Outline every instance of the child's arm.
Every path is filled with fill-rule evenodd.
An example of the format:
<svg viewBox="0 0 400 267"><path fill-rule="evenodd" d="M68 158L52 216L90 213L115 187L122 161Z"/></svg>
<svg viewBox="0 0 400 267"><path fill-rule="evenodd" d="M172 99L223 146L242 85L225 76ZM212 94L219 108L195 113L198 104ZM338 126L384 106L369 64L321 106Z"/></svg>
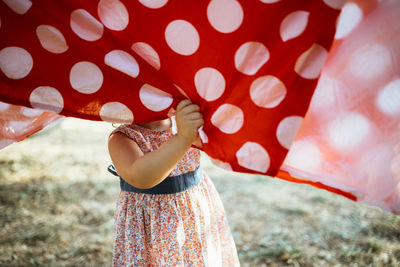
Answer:
<svg viewBox="0 0 400 267"><path fill-rule="evenodd" d="M188 100L183 100L178 104L176 112L176 120L178 129L178 133L172 137L157 150L144 155L137 143L119 132L111 135L108 145L109 151L112 161L115 166L117 171L126 182L138 188L150 188L158 184L164 180L178 163L198 136L197 130L204 123L199 107Z"/></svg>

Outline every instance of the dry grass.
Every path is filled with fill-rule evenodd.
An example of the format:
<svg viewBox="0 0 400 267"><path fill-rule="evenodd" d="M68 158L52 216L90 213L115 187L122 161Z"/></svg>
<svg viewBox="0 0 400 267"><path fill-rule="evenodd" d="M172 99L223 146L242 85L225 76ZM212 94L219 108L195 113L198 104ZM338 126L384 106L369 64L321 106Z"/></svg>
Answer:
<svg viewBox="0 0 400 267"><path fill-rule="evenodd" d="M106 167L109 162L106 146L107 135L113 129L109 124L67 119L55 127L0 152L0 266L111 266L113 209L119 190L119 181L107 173ZM400 266L400 218L375 208L355 203L336 195L304 185L292 184L277 179L226 172L209 164L208 160L204 160L204 167L212 178L224 203L242 265L247 266Z"/></svg>

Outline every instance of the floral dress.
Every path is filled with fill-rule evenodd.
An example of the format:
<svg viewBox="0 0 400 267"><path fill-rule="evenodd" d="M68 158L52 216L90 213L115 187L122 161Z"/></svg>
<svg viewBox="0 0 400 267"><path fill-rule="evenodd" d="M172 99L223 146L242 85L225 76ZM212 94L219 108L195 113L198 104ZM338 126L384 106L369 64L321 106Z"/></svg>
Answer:
<svg viewBox="0 0 400 267"><path fill-rule="evenodd" d="M239 266L235 245L227 221L222 203L212 182L205 173L201 171L201 178L199 183L183 192L168 194L152 194L132 192L121 190L117 203L114 216L114 231L113 266ZM136 142L144 153L148 153L157 149L173 135L172 129L161 131L153 130L137 125L122 125L112 132L121 132ZM200 152L196 149L190 148L182 159L172 171L169 176L175 176L196 170L200 163Z"/></svg>

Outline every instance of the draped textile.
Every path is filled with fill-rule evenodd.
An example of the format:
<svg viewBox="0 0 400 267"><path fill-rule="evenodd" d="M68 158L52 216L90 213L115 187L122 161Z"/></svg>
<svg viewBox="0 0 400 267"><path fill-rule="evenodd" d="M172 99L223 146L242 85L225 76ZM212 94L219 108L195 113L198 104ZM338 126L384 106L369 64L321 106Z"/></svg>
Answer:
<svg viewBox="0 0 400 267"><path fill-rule="evenodd" d="M400 1L390 0L388 1L351 1L345 5L340 16L334 43L321 75L308 112L292 145L289 154L281 168L281 175L287 177L287 172L303 181L319 183L351 193L357 201L378 206L385 210L400 213L400 34L400 25L399 21Z"/></svg>
<svg viewBox="0 0 400 267"><path fill-rule="evenodd" d="M399 67L400 27L396 17L400 10L400 3L394 0L378 1L309 0L305 1L279 0L254 0L250 1L222 0L203 1L159 0L121 1L116 0L84 1L55 1L3 0L0 4L0 94L0 117L3 147L32 133L26 128L39 129L60 115L95 120L129 123L141 123L165 118L181 99L188 98L200 105L206 123L201 130L202 148L219 165L235 171L264 174L320 187L356 200L375 205L400 213L400 140L399 136L400 104ZM52 112L41 113L42 120L36 120L34 112L22 107L16 113L14 104Z"/></svg>

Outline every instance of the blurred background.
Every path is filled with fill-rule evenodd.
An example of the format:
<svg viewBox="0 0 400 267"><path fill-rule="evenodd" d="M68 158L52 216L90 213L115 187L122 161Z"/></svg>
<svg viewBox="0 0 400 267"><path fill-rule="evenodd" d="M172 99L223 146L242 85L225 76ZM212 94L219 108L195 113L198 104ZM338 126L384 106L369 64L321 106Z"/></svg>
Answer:
<svg viewBox="0 0 400 267"><path fill-rule="evenodd" d="M112 124L67 118L60 120L22 142L10 146L0 151L0 266L111 266L113 212L119 192L119 180L106 171L110 161L107 149L108 134L114 129ZM355 203L340 196L310 186L291 183L263 176L228 172L211 164L207 156L203 155L203 168L208 172L221 196L236 244L242 266L400 266L400 217L376 208Z"/></svg>

